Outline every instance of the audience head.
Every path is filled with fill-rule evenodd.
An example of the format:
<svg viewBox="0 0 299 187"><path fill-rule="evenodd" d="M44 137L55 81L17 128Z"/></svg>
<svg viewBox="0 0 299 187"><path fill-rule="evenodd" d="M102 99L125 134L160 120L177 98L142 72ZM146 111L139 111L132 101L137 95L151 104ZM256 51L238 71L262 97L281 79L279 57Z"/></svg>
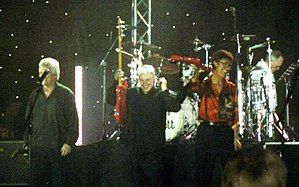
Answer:
<svg viewBox="0 0 299 187"><path fill-rule="evenodd" d="M269 150L264 149L262 146L256 145L252 145L237 152L236 152L235 156L229 161L225 167L223 175L222 186L225 187L262 187L282 187L286 185L286 178L287 170L285 165L281 158L275 153Z"/></svg>

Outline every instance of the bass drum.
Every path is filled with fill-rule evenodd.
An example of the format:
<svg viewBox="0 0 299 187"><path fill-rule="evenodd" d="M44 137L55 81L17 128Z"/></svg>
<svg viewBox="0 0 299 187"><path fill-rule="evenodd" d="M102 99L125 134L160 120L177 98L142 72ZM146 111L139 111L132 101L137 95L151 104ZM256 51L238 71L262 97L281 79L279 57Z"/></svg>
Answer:
<svg viewBox="0 0 299 187"><path fill-rule="evenodd" d="M181 105L181 110L177 112L167 112L166 121L166 128L165 132L166 138L166 142L170 142L180 138L181 137L185 135L187 135L191 133L196 129L198 122L197 118L198 116L198 106L197 101L189 97L186 97L184 101Z"/></svg>

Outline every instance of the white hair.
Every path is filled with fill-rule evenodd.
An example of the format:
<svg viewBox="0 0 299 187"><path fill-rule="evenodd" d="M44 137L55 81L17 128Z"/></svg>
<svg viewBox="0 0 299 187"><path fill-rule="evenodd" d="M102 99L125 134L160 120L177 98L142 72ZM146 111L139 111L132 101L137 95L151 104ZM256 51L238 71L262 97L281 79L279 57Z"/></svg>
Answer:
<svg viewBox="0 0 299 187"><path fill-rule="evenodd" d="M49 69L49 70L52 74L56 75L57 79L58 80L59 80L60 74L60 70L59 63L56 59L48 57L49 58L46 58L42 59L39 63L39 68Z"/></svg>
<svg viewBox="0 0 299 187"><path fill-rule="evenodd" d="M138 75L143 74L153 74L151 75L155 76L155 68L151 65L145 64L147 65L141 65L143 66L139 67L138 71Z"/></svg>

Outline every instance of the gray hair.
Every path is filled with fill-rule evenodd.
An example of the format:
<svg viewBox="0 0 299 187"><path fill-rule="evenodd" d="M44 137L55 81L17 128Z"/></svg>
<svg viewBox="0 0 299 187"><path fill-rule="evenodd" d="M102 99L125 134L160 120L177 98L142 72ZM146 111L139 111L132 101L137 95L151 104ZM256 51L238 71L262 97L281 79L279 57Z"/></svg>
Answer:
<svg viewBox="0 0 299 187"><path fill-rule="evenodd" d="M271 53L271 61L274 62L272 61L277 61L279 57L282 57L283 59L283 55L281 51L277 50L273 50ZM265 57L265 61L268 62L269 58L269 57L268 53Z"/></svg>
<svg viewBox="0 0 299 187"><path fill-rule="evenodd" d="M60 70L59 63L56 59L48 57L49 58L46 58L42 59L39 63L39 68L42 68L49 69L49 70L52 74L56 75L57 79L58 80L59 80L60 74Z"/></svg>
<svg viewBox="0 0 299 187"><path fill-rule="evenodd" d="M145 64L147 65L142 65L138 70L138 75L143 74L153 74L151 75L155 76L155 68L151 65Z"/></svg>

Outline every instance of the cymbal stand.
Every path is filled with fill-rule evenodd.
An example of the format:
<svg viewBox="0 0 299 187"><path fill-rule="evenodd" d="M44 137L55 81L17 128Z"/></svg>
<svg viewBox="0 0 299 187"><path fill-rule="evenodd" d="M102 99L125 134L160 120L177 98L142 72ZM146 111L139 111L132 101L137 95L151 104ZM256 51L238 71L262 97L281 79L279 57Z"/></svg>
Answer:
<svg viewBox="0 0 299 187"><path fill-rule="evenodd" d="M209 44L205 44L201 47L204 48L205 52L205 66L208 67L209 67L210 63L209 65L209 49L213 46Z"/></svg>
<svg viewBox="0 0 299 187"><path fill-rule="evenodd" d="M272 112L270 108L270 99L269 94L271 93L267 94L265 93L267 111L266 120L267 121L266 125L266 129L267 129L266 133L270 139L271 138L273 137L274 120L272 115ZM266 38L267 46L267 50L269 63L269 72L271 72L271 67L272 65L271 58L272 54L271 56L273 50L271 48L271 41L269 37ZM267 78L268 80L272 80L272 77L270 73L268 73L268 77ZM275 83L273 82L271 82L269 86L269 90L270 88L271 85ZM266 88L264 88L264 89L266 93ZM276 93L276 90L275 91Z"/></svg>
<svg viewBox="0 0 299 187"><path fill-rule="evenodd" d="M209 64L210 66L209 59L209 50L212 46L213 48L213 45L205 43L201 46L198 46L197 42L195 45L194 51L198 52L199 51L202 49L206 50L205 51L205 65L206 67L210 67Z"/></svg>
<svg viewBox="0 0 299 187"><path fill-rule="evenodd" d="M242 72L239 66L240 62L241 52L241 47L239 34L240 33L236 34L237 42L237 52L236 56L237 70L237 76L236 80L237 86L237 93L238 105L238 109L239 127L239 133L242 137L243 135L245 126L244 128L244 126L243 103L244 98L243 97L243 83Z"/></svg>
<svg viewBox="0 0 299 187"><path fill-rule="evenodd" d="M240 68L241 52L240 35L241 34L237 33L237 19L236 14L237 16L237 11L235 7L232 6L227 9L231 14L233 17L233 31L235 38L236 36L237 48L236 59L237 75L236 79L237 89L238 110L239 126L239 133L243 139L244 128L243 101L244 100L243 95L244 91L243 90L243 83L242 72Z"/></svg>

